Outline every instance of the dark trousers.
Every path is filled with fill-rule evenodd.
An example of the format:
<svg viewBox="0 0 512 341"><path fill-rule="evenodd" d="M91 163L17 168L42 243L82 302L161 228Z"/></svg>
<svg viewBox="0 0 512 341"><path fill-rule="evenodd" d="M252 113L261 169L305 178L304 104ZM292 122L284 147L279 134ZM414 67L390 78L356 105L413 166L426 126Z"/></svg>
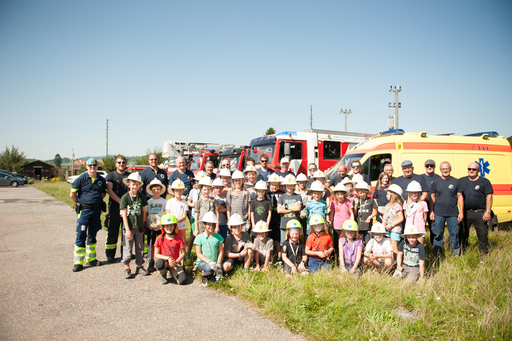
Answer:
<svg viewBox="0 0 512 341"><path fill-rule="evenodd" d="M332 235L334 250L334 255L335 255L334 259L337 260L339 257L339 239L340 239L343 232L343 230L339 230L333 229L333 237Z"/></svg>
<svg viewBox="0 0 512 341"><path fill-rule="evenodd" d="M105 251L107 259L115 258L117 247L117 243L119 238L120 228L122 221L119 210L119 204L116 202L109 202L109 208L110 222L107 228L107 232L106 241L105 245L106 251ZM122 246L121 249L121 259L122 257Z"/></svg>
<svg viewBox="0 0 512 341"><path fill-rule="evenodd" d="M485 210L480 211L476 212L464 211L464 218L461 227L459 236L463 248L468 247L468 242L471 224L475 229L478 238L479 244L479 249L481 253L489 253L488 244L488 223L483 221L483 217Z"/></svg>

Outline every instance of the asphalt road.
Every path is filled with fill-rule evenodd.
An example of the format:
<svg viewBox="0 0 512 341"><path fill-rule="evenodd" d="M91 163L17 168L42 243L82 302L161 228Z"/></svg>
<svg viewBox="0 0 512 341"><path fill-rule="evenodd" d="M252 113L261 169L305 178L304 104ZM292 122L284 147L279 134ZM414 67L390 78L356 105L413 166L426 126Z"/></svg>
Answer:
<svg viewBox="0 0 512 341"><path fill-rule="evenodd" d="M198 280L182 287L174 284L160 285L158 276L154 275L127 280L123 276L123 266L118 263L89 268L77 273L72 273L76 216L70 207L28 185L17 188L0 187L0 262L1 266L0 289L0 340L88 340L121 339L212 340L300 340L297 336L271 322L235 298L200 286ZM98 259L104 260L105 231L98 232Z"/></svg>

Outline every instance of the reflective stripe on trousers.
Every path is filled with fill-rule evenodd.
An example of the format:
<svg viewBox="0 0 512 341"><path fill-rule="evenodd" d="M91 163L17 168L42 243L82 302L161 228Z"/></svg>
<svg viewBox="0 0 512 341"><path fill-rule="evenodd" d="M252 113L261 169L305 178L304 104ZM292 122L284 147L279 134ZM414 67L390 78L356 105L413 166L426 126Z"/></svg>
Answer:
<svg viewBox="0 0 512 341"><path fill-rule="evenodd" d="M98 244L90 244L92 245L87 245L86 248L88 256L87 255L86 262L89 263L93 261L96 260L96 245Z"/></svg>
<svg viewBox="0 0 512 341"><path fill-rule="evenodd" d="M86 250L85 248L81 247L75 245L74 254L74 264L78 264L83 265L85 256Z"/></svg>

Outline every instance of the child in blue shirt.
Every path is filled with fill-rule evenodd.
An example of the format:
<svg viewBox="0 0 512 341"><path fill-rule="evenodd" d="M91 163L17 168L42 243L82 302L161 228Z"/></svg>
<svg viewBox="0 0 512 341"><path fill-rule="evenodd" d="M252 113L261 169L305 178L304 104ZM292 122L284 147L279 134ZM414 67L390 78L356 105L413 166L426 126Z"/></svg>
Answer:
<svg viewBox="0 0 512 341"><path fill-rule="evenodd" d="M320 215L326 219L327 209L327 204L325 200L323 200L324 189L324 185L319 181L314 181L310 188L312 194L311 199L307 201L305 209L301 213L301 218L307 218L308 223L307 226L307 235L309 235L311 230L311 226L309 224L309 220L312 216L316 215Z"/></svg>

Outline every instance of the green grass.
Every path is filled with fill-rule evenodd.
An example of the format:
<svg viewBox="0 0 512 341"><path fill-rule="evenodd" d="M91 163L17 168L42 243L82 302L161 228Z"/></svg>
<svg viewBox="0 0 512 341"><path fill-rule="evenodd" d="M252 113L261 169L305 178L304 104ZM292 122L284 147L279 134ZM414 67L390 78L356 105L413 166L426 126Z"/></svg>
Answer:
<svg viewBox="0 0 512 341"><path fill-rule="evenodd" d="M36 182L30 185L53 197L63 202L73 208L74 207L74 203L69 196L71 189L71 184L64 181L45 181L41 182Z"/></svg>

